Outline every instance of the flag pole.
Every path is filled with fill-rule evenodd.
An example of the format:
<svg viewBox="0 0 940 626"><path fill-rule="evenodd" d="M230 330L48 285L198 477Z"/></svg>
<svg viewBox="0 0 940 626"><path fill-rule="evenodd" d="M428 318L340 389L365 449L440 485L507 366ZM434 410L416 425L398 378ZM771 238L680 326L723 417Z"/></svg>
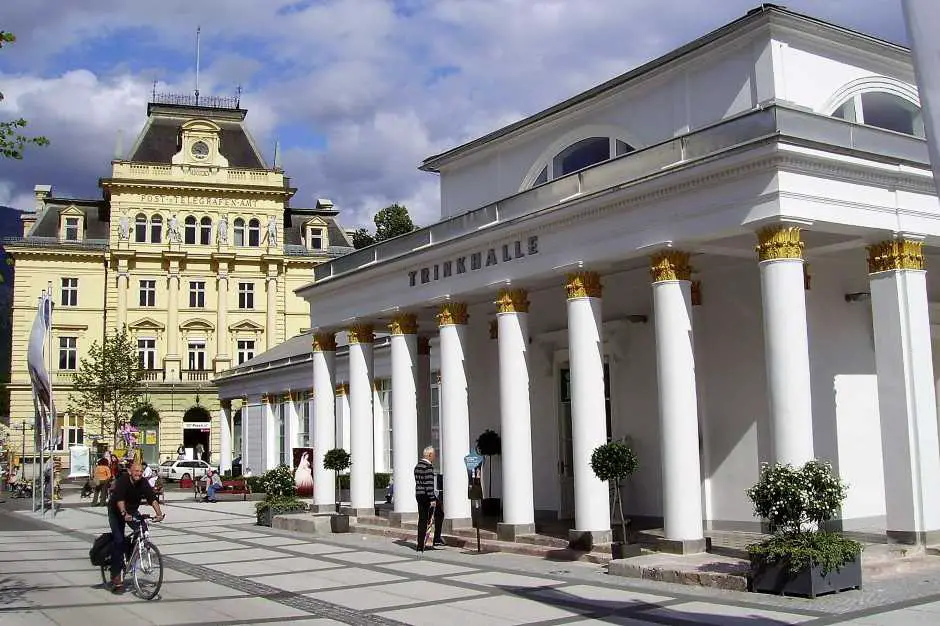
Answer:
<svg viewBox="0 0 940 626"><path fill-rule="evenodd" d="M45 441L46 435L45 431L46 421L46 415L44 410L40 406L39 410L40 426L40 435L38 440L39 464L39 492L38 496L41 515L45 515L45 450ZM46 290L43 290L39 305L39 311L40 319L44 320L45 307L47 295Z"/></svg>
<svg viewBox="0 0 940 626"><path fill-rule="evenodd" d="M52 318L54 303L52 281L48 281L47 288L48 321L47 330L47 370L49 374L50 388L50 413L48 423L50 431L47 435L48 461L50 465L50 473L47 480L50 494L50 510L54 518L56 510L56 488L57 480L52 442L57 440L57 418L53 396L54 381L52 376L54 359L52 339Z"/></svg>

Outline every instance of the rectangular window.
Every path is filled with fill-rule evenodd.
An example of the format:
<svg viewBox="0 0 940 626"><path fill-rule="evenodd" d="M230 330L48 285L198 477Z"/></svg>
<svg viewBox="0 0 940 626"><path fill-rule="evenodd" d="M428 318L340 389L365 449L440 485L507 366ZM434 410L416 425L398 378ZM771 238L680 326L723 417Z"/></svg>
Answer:
<svg viewBox="0 0 940 626"><path fill-rule="evenodd" d="M139 305L142 307L152 307L156 306L155 300L156 290L156 280L140 280L139 283L140 287L139 300Z"/></svg>
<svg viewBox="0 0 940 626"><path fill-rule="evenodd" d="M375 380L376 393L382 413L382 428L385 432L385 444L383 453L384 459L384 467L390 471L393 469L392 465L393 451L391 430L392 418L392 400L391 379L386 378Z"/></svg>
<svg viewBox="0 0 940 626"><path fill-rule="evenodd" d="M310 440L309 421L311 413L312 396L309 392L302 395L296 406L298 417L298 430L297 443L298 447L310 447Z"/></svg>
<svg viewBox="0 0 940 626"><path fill-rule="evenodd" d="M138 349L138 358L139 368L145 370L151 370L156 369L156 343L155 339L138 339L137 343Z"/></svg>
<svg viewBox="0 0 940 626"><path fill-rule="evenodd" d="M188 358L189 370L194 371L204 371L206 368L206 359L205 342L199 341L188 342Z"/></svg>
<svg viewBox="0 0 940 626"><path fill-rule="evenodd" d="M66 414L61 417L61 426L55 448L63 451L68 450L70 446L78 446L84 444L84 430L83 417Z"/></svg>
<svg viewBox="0 0 940 626"><path fill-rule="evenodd" d="M310 248L315 250L319 250L323 248L323 241L322 230L318 228L310 230Z"/></svg>
<svg viewBox="0 0 940 626"><path fill-rule="evenodd" d="M238 309L254 309L254 283L239 283L238 288Z"/></svg>
<svg viewBox="0 0 940 626"><path fill-rule="evenodd" d="M79 241L79 220L76 216L71 218L65 218L64 223L64 239L67 241Z"/></svg>
<svg viewBox="0 0 940 626"><path fill-rule="evenodd" d="M61 278L61 306L77 306L78 292L78 278Z"/></svg>
<svg viewBox="0 0 940 626"><path fill-rule="evenodd" d="M285 402L279 402L278 407L279 446L281 462L289 467L293 467L292 451L287 438L288 414L288 404Z"/></svg>
<svg viewBox="0 0 940 626"><path fill-rule="evenodd" d="M205 281L193 281L189 283L190 288L189 297L189 304L190 308L205 308Z"/></svg>
<svg viewBox="0 0 940 626"><path fill-rule="evenodd" d="M440 436L441 429L440 426L441 420L440 399L441 397L440 376L439 372L433 372L431 376L432 383L431 388L431 445L439 452L441 443ZM424 444L421 444L422 449Z"/></svg>
<svg viewBox="0 0 940 626"><path fill-rule="evenodd" d="M241 364L253 358L255 354L255 340L237 340L237 364Z"/></svg>
<svg viewBox="0 0 940 626"><path fill-rule="evenodd" d="M59 370L77 370L77 337L59 337Z"/></svg>

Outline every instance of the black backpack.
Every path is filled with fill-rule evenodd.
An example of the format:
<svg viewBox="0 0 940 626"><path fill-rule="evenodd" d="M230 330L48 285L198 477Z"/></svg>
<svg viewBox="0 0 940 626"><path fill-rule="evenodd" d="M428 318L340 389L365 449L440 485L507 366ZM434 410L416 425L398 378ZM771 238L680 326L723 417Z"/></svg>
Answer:
<svg viewBox="0 0 940 626"><path fill-rule="evenodd" d="M112 538L111 532L98 535L89 551L89 557L92 565L99 567L108 565L110 562L110 557Z"/></svg>

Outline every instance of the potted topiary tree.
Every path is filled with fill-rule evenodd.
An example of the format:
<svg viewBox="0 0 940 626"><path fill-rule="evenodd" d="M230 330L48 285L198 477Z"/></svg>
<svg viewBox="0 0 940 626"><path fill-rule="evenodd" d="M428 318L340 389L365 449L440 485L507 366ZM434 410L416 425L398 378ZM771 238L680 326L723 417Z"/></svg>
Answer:
<svg viewBox="0 0 940 626"><path fill-rule="evenodd" d="M272 526L273 518L278 515L286 513L302 512L307 510L307 504L296 497L293 471L287 465L282 465L265 473L261 480L265 493L265 500L256 504L257 525Z"/></svg>
<svg viewBox="0 0 940 626"><path fill-rule="evenodd" d="M346 471L351 465L351 458L349 453L343 448L335 448L325 453L323 463L324 469L335 472L336 490L336 515L332 516L331 521L331 529L333 533L349 532L349 516L340 514L340 472Z"/></svg>
<svg viewBox="0 0 940 626"><path fill-rule="evenodd" d="M499 516L501 511L501 499L492 497L492 457L501 455L501 437L497 432L491 429L487 429L479 435L476 444L476 449L478 453L486 458L486 465L488 472L488 485L487 494L491 496L486 498L482 501L482 513L486 516Z"/></svg>
<svg viewBox="0 0 940 626"><path fill-rule="evenodd" d="M635 454L627 444L619 441L612 441L598 447L593 451L590 464L595 475L601 480L609 483L612 490L621 528L620 541L614 541L611 546L612 558L619 559L639 555L640 551L638 545L628 548L630 544L627 532L627 524L624 516L621 492L621 482L634 473L638 468L638 460Z"/></svg>
<svg viewBox="0 0 940 626"><path fill-rule="evenodd" d="M823 525L835 516L846 496L847 485L833 473L830 463L814 459L795 469L791 464L762 464L758 482L746 492L754 504L755 514L769 522L772 537L749 546L751 590L788 595L800 595L814 598L819 594L861 587L861 544L836 533L823 530Z"/></svg>

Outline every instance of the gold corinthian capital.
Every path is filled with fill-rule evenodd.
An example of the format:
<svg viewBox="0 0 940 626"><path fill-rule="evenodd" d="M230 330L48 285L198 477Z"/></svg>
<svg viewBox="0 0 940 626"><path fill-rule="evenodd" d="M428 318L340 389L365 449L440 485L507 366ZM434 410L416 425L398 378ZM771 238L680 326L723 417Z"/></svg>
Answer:
<svg viewBox="0 0 940 626"><path fill-rule="evenodd" d="M374 327L370 324L356 324L349 327L347 331L349 344L370 343L374 343Z"/></svg>
<svg viewBox="0 0 940 626"><path fill-rule="evenodd" d="M689 263L690 254L686 252L674 250L666 250L652 256L650 262L650 272L653 283L667 281L687 281L691 280L692 267Z"/></svg>
<svg viewBox="0 0 940 626"><path fill-rule="evenodd" d="M778 224L761 229L757 232L758 242L756 249L759 261L787 259L802 259L804 244L801 239L801 229L796 226L782 225Z"/></svg>
<svg viewBox="0 0 940 626"><path fill-rule="evenodd" d="M409 313L405 313L394 317L388 325L388 329L392 335L409 335L417 333L417 318L415 314Z"/></svg>
<svg viewBox="0 0 940 626"><path fill-rule="evenodd" d="M447 302L440 305L439 313L437 315L438 322L440 327L451 325L464 325L468 323L468 312L466 303L456 302Z"/></svg>
<svg viewBox="0 0 940 626"><path fill-rule="evenodd" d="M602 287L599 273L588 271L582 271L569 274L565 285L568 299L589 298L600 298L602 295Z"/></svg>
<svg viewBox="0 0 940 626"><path fill-rule="evenodd" d="M926 264L923 249L923 242L903 239L885 241L867 247L868 257L868 270L870 274L886 271L903 270L926 270Z"/></svg>
<svg viewBox="0 0 940 626"><path fill-rule="evenodd" d="M507 289L499 290L496 302L498 313L528 313L530 304L527 298L527 291L523 289Z"/></svg>
<svg viewBox="0 0 940 626"><path fill-rule="evenodd" d="M313 338L312 349L315 352L321 352L336 351L336 339L334 333L320 332L322 333L315 333Z"/></svg>

